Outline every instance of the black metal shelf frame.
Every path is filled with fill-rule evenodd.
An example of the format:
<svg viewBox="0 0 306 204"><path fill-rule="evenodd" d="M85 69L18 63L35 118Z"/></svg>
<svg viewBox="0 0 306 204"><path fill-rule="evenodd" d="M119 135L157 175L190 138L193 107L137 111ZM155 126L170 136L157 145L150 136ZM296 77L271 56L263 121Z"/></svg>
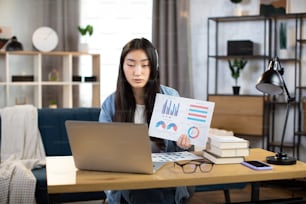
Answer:
<svg viewBox="0 0 306 204"><path fill-rule="evenodd" d="M290 58L282 58L279 60L283 63L293 63L294 69L294 96L297 101L294 106L293 127L294 131L292 134L293 142L287 143L286 142L285 147L292 148L293 155L297 154L298 159L299 157L299 149L301 141L301 135L306 136L306 130L304 130L302 125L303 117L303 110L301 109L301 105L297 105L301 102L302 96L302 91L306 89L306 87L302 87L302 49L304 44L306 44L306 39L303 39L303 21L306 17L306 13L299 13L295 14L290 14L275 16L262 16L258 15L250 16L238 16L216 17L210 17L207 21L207 95L213 94L218 96L218 88L219 80L218 82L219 70L218 61L230 59L235 57L239 57L250 60L262 60L264 64L267 64L268 60L277 55L278 35L279 20L289 20L294 21L295 27L295 45L294 56ZM263 43L262 41L263 49L263 55L239 56L230 56L220 55L218 50L219 40L219 27L222 23L235 22L249 22L254 21L262 22L263 26ZM275 130L275 109L281 107L283 103L274 101L272 97L264 96L266 105L264 120L264 127L270 127L268 128L263 128L263 135L267 138L262 142L264 147L266 142L266 149L272 150L280 144L274 141ZM210 69L214 69L214 79L210 75ZM211 34L211 30L214 22L215 33ZM210 80L214 80L214 87L210 87ZM213 51L210 50L213 42L215 47ZM209 63L214 58L214 65ZM299 136L296 142L295 136ZM264 67L262 71L266 71ZM209 66L215 66L213 68Z"/></svg>

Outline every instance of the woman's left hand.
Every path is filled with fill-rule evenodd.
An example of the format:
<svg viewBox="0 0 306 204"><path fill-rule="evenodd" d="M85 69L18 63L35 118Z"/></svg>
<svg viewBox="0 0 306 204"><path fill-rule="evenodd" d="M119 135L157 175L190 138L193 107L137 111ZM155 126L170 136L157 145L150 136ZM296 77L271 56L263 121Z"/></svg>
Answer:
<svg viewBox="0 0 306 204"><path fill-rule="evenodd" d="M186 134L182 134L179 138L176 143L177 145L178 146L183 149L189 149L192 145L191 146L190 141L187 135Z"/></svg>

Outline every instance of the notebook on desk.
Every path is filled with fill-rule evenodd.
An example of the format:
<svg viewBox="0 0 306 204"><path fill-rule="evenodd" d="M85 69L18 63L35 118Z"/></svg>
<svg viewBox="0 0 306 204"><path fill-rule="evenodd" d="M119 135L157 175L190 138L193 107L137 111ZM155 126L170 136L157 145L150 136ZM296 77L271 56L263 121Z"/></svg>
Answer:
<svg viewBox="0 0 306 204"><path fill-rule="evenodd" d="M89 121L65 121L66 128L71 149L75 164L78 169L87 170L106 171L119 172L152 174L157 171L165 162L152 162L150 140L148 134L148 128L146 124L122 123L104 123Z"/></svg>

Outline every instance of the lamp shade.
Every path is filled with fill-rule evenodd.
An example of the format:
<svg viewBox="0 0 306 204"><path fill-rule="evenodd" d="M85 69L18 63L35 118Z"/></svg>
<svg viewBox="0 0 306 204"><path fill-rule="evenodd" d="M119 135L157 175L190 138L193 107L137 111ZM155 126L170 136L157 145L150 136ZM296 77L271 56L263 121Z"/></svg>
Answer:
<svg viewBox="0 0 306 204"><path fill-rule="evenodd" d="M273 69L273 63L272 61L269 67L271 67L265 72L264 72L258 80L256 86L257 89L262 92L265 93L272 95L275 95L283 93L284 83L284 82L281 75L278 70Z"/></svg>

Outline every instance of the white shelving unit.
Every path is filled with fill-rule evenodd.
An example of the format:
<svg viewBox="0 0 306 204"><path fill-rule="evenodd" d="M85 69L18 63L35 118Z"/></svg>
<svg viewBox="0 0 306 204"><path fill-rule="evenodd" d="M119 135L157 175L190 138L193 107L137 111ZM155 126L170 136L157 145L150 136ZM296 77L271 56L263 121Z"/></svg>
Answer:
<svg viewBox="0 0 306 204"><path fill-rule="evenodd" d="M39 108L47 108L51 101L56 101L58 107L66 108L81 107L100 107L100 55L96 54L75 52L49 52L27 51L16 51L12 52L0 52L0 108L20 104L32 104ZM34 80L21 81L12 80L13 76L31 76ZM55 69L56 77L52 79L49 76L51 71ZM73 76L81 76L81 81L73 80ZM82 97L87 99L88 102L84 105ZM82 67L85 64L90 67ZM81 63L84 61L88 63ZM85 68L85 74L83 73Z"/></svg>

